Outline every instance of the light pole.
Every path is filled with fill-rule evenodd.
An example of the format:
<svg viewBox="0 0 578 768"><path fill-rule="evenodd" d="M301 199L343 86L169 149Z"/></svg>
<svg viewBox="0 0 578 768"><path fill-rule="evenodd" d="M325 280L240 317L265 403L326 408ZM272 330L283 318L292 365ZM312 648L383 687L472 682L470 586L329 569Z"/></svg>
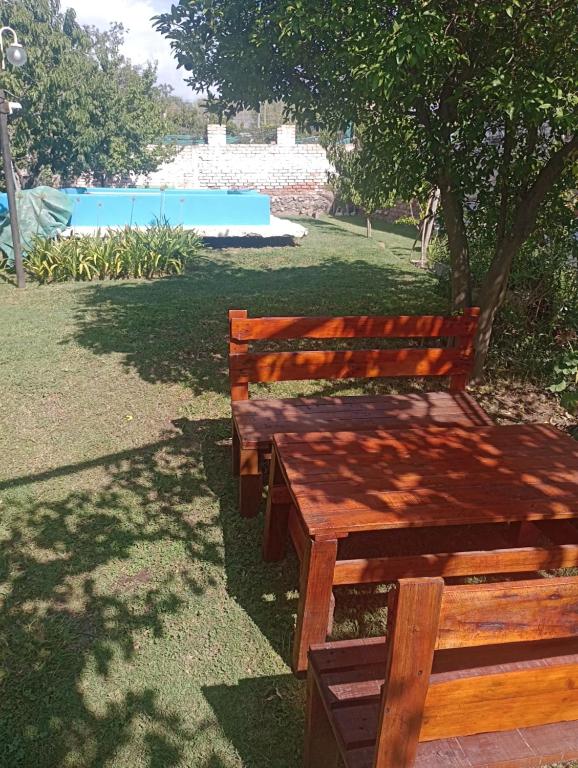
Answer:
<svg viewBox="0 0 578 768"><path fill-rule="evenodd" d="M14 261L18 288L25 288L25 281L16 200L16 187L14 177L12 158L9 141L8 116L11 112L10 103L6 97L4 89L0 89L0 140L4 169L14 256ZM6 70L6 60L15 67L21 67L27 62L27 56L25 48L19 44L15 31L9 27L1 27L0 32L1 69ZM10 33L13 39L10 45L4 50L4 33Z"/></svg>

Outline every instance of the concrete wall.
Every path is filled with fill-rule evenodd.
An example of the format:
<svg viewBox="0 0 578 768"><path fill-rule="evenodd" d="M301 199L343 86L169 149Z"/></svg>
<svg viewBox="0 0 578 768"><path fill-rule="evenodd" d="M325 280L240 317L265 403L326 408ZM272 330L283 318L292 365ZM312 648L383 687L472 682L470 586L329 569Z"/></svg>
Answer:
<svg viewBox="0 0 578 768"><path fill-rule="evenodd" d="M225 126L208 125L208 144L183 147L172 161L163 165L159 170L138 180L138 186L166 186L178 188L213 189L232 188L252 188L271 195L272 213L297 214L311 214L329 210L334 197L327 187L327 176L330 166L324 149L317 144L295 144L295 126L287 125L277 129L277 144L226 144Z"/></svg>

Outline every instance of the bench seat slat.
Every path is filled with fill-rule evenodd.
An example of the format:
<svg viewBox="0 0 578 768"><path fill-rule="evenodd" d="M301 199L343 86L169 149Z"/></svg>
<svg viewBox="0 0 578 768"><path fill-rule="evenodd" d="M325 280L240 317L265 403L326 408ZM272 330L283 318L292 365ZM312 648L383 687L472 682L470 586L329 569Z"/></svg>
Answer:
<svg viewBox="0 0 578 768"><path fill-rule="evenodd" d="M494 768L538 768L555 763L578 758L578 721L520 729L507 732L484 734L419 743L414 768L485 768L490 765ZM373 768L374 747L351 749L347 754L347 768Z"/></svg>

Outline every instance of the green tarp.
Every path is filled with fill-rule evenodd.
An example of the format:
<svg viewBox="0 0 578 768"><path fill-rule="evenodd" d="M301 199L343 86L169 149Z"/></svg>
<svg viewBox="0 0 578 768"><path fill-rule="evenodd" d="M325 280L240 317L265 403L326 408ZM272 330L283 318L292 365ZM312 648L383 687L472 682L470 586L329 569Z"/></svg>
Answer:
<svg viewBox="0 0 578 768"><path fill-rule="evenodd" d="M35 237L51 238L66 228L70 219L74 205L73 197L45 185L29 190L24 190L17 192L17 209L22 248L24 253L29 250ZM9 263L13 261L13 247L9 213L7 207L7 194L0 194L0 249L7 255Z"/></svg>

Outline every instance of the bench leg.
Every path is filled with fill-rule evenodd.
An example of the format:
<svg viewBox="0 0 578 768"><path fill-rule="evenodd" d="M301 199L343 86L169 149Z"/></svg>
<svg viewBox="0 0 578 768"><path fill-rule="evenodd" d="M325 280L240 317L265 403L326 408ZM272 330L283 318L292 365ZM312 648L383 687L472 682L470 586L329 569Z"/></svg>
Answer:
<svg viewBox="0 0 578 768"><path fill-rule="evenodd" d="M307 670L307 653L310 645L325 642L329 623L334 572L337 554L337 539L321 540L309 539L301 565L300 584L300 595L297 622L294 641L292 667L294 672L298 673Z"/></svg>
<svg viewBox="0 0 578 768"><path fill-rule="evenodd" d="M313 674L310 673L308 678L306 722L306 729L304 753L304 768L336 768L339 758L339 749Z"/></svg>
<svg viewBox="0 0 578 768"><path fill-rule="evenodd" d="M269 478L269 489L266 508L263 547L263 557L266 562L274 562L282 560L285 556L288 536L288 519L291 504L285 501L281 502L276 500L276 489L282 490L286 488L282 474L279 469L274 451L271 458Z"/></svg>
<svg viewBox="0 0 578 768"><path fill-rule="evenodd" d="M234 477L238 477L240 474L240 443L238 433L235 424L233 424L232 429L232 472Z"/></svg>
<svg viewBox="0 0 578 768"><path fill-rule="evenodd" d="M262 477L259 465L259 454L257 449L240 449L239 500L239 508L240 514L244 517L252 517L257 514L262 495Z"/></svg>

